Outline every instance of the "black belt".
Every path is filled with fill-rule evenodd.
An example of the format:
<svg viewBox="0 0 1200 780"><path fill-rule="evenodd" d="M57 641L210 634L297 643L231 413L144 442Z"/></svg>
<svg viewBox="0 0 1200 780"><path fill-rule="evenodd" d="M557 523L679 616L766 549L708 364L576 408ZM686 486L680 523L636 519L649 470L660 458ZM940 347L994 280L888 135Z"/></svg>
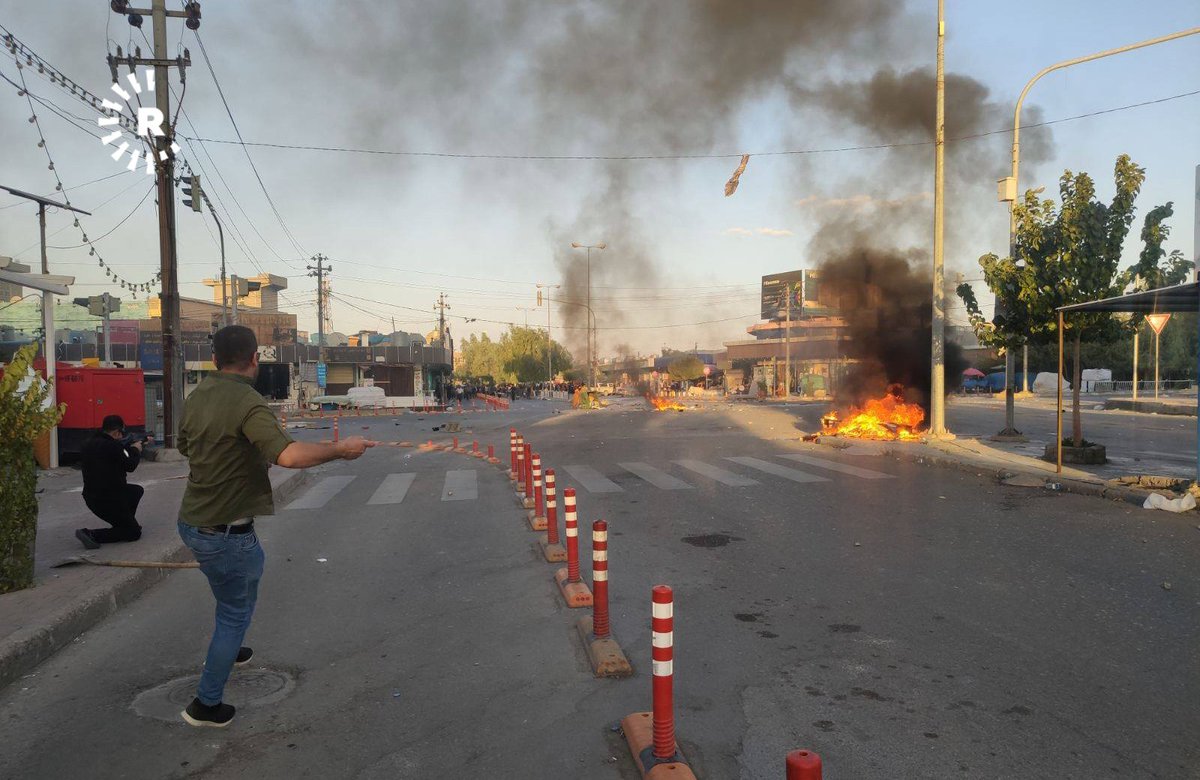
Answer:
<svg viewBox="0 0 1200 780"><path fill-rule="evenodd" d="M237 525L228 525L224 524L220 525L204 527L198 527L197 530L201 533L212 535L228 533L234 535L244 534L253 532L254 528L253 522Z"/></svg>

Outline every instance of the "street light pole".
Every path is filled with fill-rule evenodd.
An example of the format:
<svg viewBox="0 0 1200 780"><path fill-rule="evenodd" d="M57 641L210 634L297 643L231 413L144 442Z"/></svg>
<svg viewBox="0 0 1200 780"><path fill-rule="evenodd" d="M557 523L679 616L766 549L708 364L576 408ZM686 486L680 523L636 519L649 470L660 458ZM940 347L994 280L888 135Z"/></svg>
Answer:
<svg viewBox="0 0 1200 780"><path fill-rule="evenodd" d="M944 247L944 173L945 112L944 99L945 87L944 64L945 24L945 0L938 0L936 84L935 167L934 198L933 283L932 295L931 344L930 434L935 437L945 436L945 375L944 352L945 330Z"/></svg>
<svg viewBox="0 0 1200 780"><path fill-rule="evenodd" d="M1088 55L1059 62L1042 69L1028 81L1020 94L1014 109L1011 173L1009 178L1000 180L1000 200L1008 202L1010 211L1009 228L1009 256L1016 260L1016 219L1015 206L1018 196L1019 172L1019 145L1020 119L1023 102L1032 87L1044 76L1052 72L1083 63L1193 35L1200 34L1200 26ZM1014 405L1013 392L1010 379L1014 363L1012 351L1010 347L1006 352L1006 427L1002 434L1016 433L1008 422L1014 418Z"/></svg>
<svg viewBox="0 0 1200 780"><path fill-rule="evenodd" d="M537 283L536 287L539 291L539 298L542 297L541 290L546 289L545 300L546 300L547 316L547 383L552 386L553 382L552 353L551 318L551 304L550 291L560 289L562 285L554 285Z"/></svg>
<svg viewBox="0 0 1200 780"><path fill-rule="evenodd" d="M591 306L590 263L590 251L593 247L598 250L603 250L607 247L605 242L601 242L595 245L585 245L573 242L571 248L585 248L587 255L587 307L592 320L588 330L587 338L588 384L589 388L594 386L594 370L593 347L595 324L595 316Z"/></svg>

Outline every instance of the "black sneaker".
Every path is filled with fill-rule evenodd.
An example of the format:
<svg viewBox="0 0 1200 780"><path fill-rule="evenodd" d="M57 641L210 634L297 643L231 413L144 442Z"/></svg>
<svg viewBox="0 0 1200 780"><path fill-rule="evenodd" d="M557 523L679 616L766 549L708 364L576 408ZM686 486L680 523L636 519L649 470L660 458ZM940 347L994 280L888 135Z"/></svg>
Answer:
<svg viewBox="0 0 1200 780"><path fill-rule="evenodd" d="M231 705L221 703L211 706L203 704L198 698L194 698L181 715L184 721L195 727L209 727L224 728L232 722L236 709Z"/></svg>
<svg viewBox="0 0 1200 780"><path fill-rule="evenodd" d="M75 533L76 538L81 542L86 549L93 550L99 549L102 545L94 539L90 530L86 529L78 529Z"/></svg>
<svg viewBox="0 0 1200 780"><path fill-rule="evenodd" d="M241 647L236 657L234 665L236 667L241 667L247 665L252 659L254 654L252 648L248 647Z"/></svg>

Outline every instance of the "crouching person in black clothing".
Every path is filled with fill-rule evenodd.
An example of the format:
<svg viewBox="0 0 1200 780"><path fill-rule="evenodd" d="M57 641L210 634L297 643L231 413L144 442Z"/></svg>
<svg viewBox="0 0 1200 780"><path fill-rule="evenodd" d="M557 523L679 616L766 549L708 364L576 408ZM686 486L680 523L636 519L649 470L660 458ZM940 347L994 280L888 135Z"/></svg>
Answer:
<svg viewBox="0 0 1200 780"><path fill-rule="evenodd" d="M78 529L75 535L87 549L98 549L103 543L136 541L140 538L142 529L136 519L136 511L144 492L143 486L126 483L126 474L135 470L140 462L142 442L125 443L124 419L117 415L109 415L103 420L102 429L86 442L82 450L83 498L88 508L98 517L113 527L98 529Z"/></svg>

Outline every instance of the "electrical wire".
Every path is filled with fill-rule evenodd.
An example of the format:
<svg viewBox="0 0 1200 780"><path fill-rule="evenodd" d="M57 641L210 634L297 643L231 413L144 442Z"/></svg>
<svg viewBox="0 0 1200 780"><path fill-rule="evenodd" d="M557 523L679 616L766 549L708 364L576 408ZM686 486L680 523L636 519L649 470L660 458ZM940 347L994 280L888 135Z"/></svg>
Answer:
<svg viewBox="0 0 1200 780"><path fill-rule="evenodd" d="M149 195L154 192L156 185L152 184L143 197L132 210L111 229L104 234L88 242L69 246L56 246L48 245L47 248L59 250L75 249L94 244L102 240L117 230L137 212L145 202Z"/></svg>
<svg viewBox="0 0 1200 780"><path fill-rule="evenodd" d="M803 149L764 151L760 152L599 155L595 154L569 155L507 154L388 150L330 146L265 142L245 142L239 134L238 140L203 138L204 142L293 150L408 157L520 161L627 161L732 159L748 154L753 157L814 155L928 146L933 146L935 142L931 140ZM1200 94L1200 89L1161 98L1050 120L1022 125L1023 131L1163 103ZM1013 132L1011 127L949 138L947 142L971 140Z"/></svg>
<svg viewBox="0 0 1200 780"><path fill-rule="evenodd" d="M243 142L242 135L230 107L198 30L194 30L193 34L199 46L203 58L217 89L218 94L257 181L280 226L294 248L304 257L309 254L298 242L287 225L265 185L246 144Z"/></svg>

